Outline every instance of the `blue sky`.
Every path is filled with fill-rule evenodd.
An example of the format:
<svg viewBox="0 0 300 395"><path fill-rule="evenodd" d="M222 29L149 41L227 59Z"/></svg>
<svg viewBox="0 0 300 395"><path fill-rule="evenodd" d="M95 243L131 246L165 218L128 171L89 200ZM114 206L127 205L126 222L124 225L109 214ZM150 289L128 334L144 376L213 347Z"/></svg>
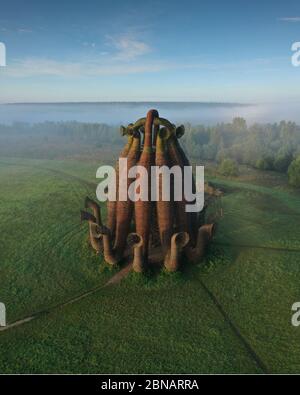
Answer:
<svg viewBox="0 0 300 395"><path fill-rule="evenodd" d="M241 102L294 102L300 99L300 69L291 65L291 44L300 40L300 1L250 1L152 0L66 1L29 1L0 0L0 42L5 43L7 51L7 67L0 67L0 102L90 101L135 101L154 100Z"/></svg>

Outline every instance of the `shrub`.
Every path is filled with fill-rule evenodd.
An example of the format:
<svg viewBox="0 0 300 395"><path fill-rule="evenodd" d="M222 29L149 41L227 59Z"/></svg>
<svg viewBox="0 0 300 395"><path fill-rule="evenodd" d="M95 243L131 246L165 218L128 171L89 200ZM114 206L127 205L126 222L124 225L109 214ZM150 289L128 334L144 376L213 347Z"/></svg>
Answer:
<svg viewBox="0 0 300 395"><path fill-rule="evenodd" d="M290 165L293 158L292 159L292 155L288 154L283 155L283 154L277 156L274 161L274 168L276 171L286 173Z"/></svg>
<svg viewBox="0 0 300 395"><path fill-rule="evenodd" d="M297 188L300 188L300 156L293 160L288 169L288 173L289 181L290 185L291 185Z"/></svg>
<svg viewBox="0 0 300 395"><path fill-rule="evenodd" d="M230 159L223 159L221 163L218 168L218 172L223 175L226 176L237 176L239 173L238 165L234 160Z"/></svg>
<svg viewBox="0 0 300 395"><path fill-rule="evenodd" d="M256 161L256 168L260 170L274 170L274 161L272 157L265 157Z"/></svg>

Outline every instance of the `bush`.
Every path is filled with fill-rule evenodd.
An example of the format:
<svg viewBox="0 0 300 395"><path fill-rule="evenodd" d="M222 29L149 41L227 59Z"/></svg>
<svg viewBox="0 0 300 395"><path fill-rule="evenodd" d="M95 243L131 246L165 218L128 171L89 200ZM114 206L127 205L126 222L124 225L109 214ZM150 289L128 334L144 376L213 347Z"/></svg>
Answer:
<svg viewBox="0 0 300 395"><path fill-rule="evenodd" d="M293 158L292 159L292 155L288 154L284 154L286 155L279 155L275 158L274 163L274 168L276 171L286 173L290 165Z"/></svg>
<svg viewBox="0 0 300 395"><path fill-rule="evenodd" d="M256 163L255 167L260 170L274 170L274 162L273 158L269 157L265 157L256 161Z"/></svg>
<svg viewBox="0 0 300 395"><path fill-rule="evenodd" d="M297 188L300 188L300 156L293 160L288 169L288 173L289 181L290 185L291 185Z"/></svg>
<svg viewBox="0 0 300 395"><path fill-rule="evenodd" d="M239 173L238 165L234 160L230 159L224 159L221 163L218 168L218 172L223 175L226 176L237 176Z"/></svg>

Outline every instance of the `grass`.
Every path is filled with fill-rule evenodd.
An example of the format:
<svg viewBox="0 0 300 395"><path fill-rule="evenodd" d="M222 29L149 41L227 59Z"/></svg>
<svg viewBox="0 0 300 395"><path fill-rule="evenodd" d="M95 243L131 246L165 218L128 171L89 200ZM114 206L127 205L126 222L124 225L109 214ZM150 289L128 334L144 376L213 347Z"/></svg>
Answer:
<svg viewBox="0 0 300 395"><path fill-rule="evenodd" d="M212 263L212 267L208 269L206 273L201 273L202 280L219 301L227 313L231 321L235 323L239 330L266 365L269 371L275 373L299 373L300 369L299 342L299 330L291 325L291 307L294 302L299 300L300 254L295 253L259 250L252 248L233 252L227 249L222 251L222 255Z"/></svg>
<svg viewBox="0 0 300 395"><path fill-rule="evenodd" d="M162 273L155 276L143 277L131 274L120 285L103 289L73 304L57 309L27 324L0 334L0 372L21 373L244 373L281 372L300 373L299 329L291 326L291 305L300 299L300 232L299 227L300 203L299 194L287 188L282 180L275 186L273 174L262 183L259 174L254 172L231 180L210 175L212 181L227 191L222 199L224 215L220 222L217 235L204 262L195 267L187 266L183 273L172 275ZM0 170L1 193L0 200L1 235L0 240L0 300L6 303L9 322L58 303L105 282L113 274L87 246L87 226L80 227L78 213L85 195L94 193L96 163L81 162L76 160L63 161L7 159L1 161Z"/></svg>
<svg viewBox="0 0 300 395"><path fill-rule="evenodd" d="M92 195L92 187L62 173L54 173L44 168L40 165L33 167L31 163L26 161L23 165L0 164L0 180L1 184L0 209L1 226L0 249L0 298L8 307L8 321L12 321L57 303L100 283L106 280L110 274L101 259L93 254L88 247L86 226L80 224L80 218L79 211L83 203L83 199L87 194Z"/></svg>
<svg viewBox="0 0 300 395"><path fill-rule="evenodd" d="M12 333L6 333L0 339L2 353L7 357L1 361L1 371L36 372L93 373L106 372L121 373L198 372L232 372L236 371L247 372L260 372L259 367L254 363L197 281L177 283L170 278L157 286L143 286L139 283L134 285L131 280L115 288L106 289L91 297L41 320L19 328ZM13 355L12 360L6 355ZM25 337L30 340L24 342Z"/></svg>

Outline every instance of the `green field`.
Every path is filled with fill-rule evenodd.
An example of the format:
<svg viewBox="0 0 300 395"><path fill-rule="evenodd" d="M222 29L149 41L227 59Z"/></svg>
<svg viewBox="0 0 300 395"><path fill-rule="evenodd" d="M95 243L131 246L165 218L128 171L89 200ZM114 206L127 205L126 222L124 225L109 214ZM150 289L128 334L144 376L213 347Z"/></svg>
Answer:
<svg viewBox="0 0 300 395"><path fill-rule="evenodd" d="M220 220L217 234L204 261L197 266L187 265L183 272L172 275L162 273L153 277L143 277L131 274L118 285L105 288L100 287L115 274L88 246L86 224L80 224L79 211L86 195L94 196L96 183L95 174L98 162L83 160L40 160L1 158L0 163L0 301L6 304L9 324L38 312L44 312L32 321L0 333L0 373L256 373L300 373L300 329L291 325L291 305L300 299L300 194L288 188L284 178L267 172L260 173L247 169L235 180L217 178L212 170L207 175L225 191L222 201L224 215ZM92 289L97 289L94 293L69 305L63 303Z"/></svg>

